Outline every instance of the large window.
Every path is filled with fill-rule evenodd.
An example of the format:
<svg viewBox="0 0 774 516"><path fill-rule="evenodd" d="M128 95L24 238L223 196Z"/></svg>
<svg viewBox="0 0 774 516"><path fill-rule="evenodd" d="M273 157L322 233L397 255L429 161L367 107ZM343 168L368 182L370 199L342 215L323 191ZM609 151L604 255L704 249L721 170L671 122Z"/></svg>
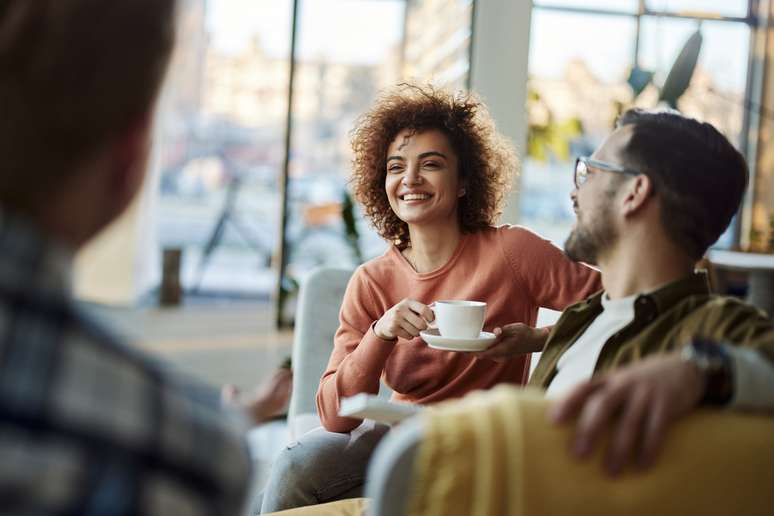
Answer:
<svg viewBox="0 0 774 516"><path fill-rule="evenodd" d="M280 305L279 324L292 321L295 300L293 294L305 275L319 265L354 266L383 252L387 245L370 227L351 198L347 184L351 157L348 135L357 117L369 108L379 91L406 79L458 88L465 87L468 73L471 1L455 0L300 0L299 5L296 61L292 109L292 135L289 152L285 265L278 295Z"/></svg>
<svg viewBox="0 0 774 516"><path fill-rule="evenodd" d="M296 64L292 110L292 134L287 195L288 219L286 231L286 266L282 285L283 311L283 322L288 322L292 317L294 299L292 293L306 273L321 265L353 267L363 260L383 251L384 243L364 222L350 199L347 186L350 162L349 133L357 117L368 108L379 90L395 83L400 76L400 59L405 3L400 0L303 0L299 2Z"/></svg>
<svg viewBox="0 0 774 516"><path fill-rule="evenodd" d="M639 0L538 0L533 4L545 7L550 7L590 9L597 9L615 12L622 12L635 13L639 7Z"/></svg>
<svg viewBox="0 0 774 516"><path fill-rule="evenodd" d="M684 113L711 122L741 148L745 147L746 122L745 111L752 19L748 18L748 0L696 1L685 0L621 1L537 0L533 11L530 52L528 113L529 123L528 150L522 175L521 220L559 243L563 242L574 219L569 201L572 162L577 155L590 153L610 131L618 114L630 106L653 107L667 104L659 101L665 82L680 52L690 39L693 45L700 41L700 52L687 89L680 92L675 105ZM734 236L729 232L719 244L729 246Z"/></svg>
<svg viewBox="0 0 774 516"><path fill-rule="evenodd" d="M403 75L407 78L433 82L454 89L463 89L467 88L470 65L470 43L472 27L473 0L408 0L405 33Z"/></svg>
<svg viewBox="0 0 774 516"><path fill-rule="evenodd" d="M351 202L347 186L350 162L349 133L357 117L369 107L379 90L406 79L458 88L467 86L473 1L467 0L184 0L181 4L179 39L163 102L161 132L161 171L158 233L161 247L182 249L182 286L187 293L224 296L272 297L281 303L280 321L292 321L294 289L309 271L319 265L353 266L384 251L385 246Z"/></svg>
<svg viewBox="0 0 774 516"><path fill-rule="evenodd" d="M218 294L267 295L275 283L271 263L278 239L279 199L277 195L277 181L284 154L283 134L286 109L291 5L290 0L188 0L182 3L178 42L170 73L162 130L162 164L158 227L161 247L178 247L183 251L182 280L184 290Z"/></svg>

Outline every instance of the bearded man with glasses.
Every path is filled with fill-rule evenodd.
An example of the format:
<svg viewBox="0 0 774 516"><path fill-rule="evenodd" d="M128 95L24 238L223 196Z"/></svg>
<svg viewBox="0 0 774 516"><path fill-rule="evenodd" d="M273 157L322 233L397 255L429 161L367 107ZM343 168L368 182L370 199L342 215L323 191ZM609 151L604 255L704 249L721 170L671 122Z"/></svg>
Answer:
<svg viewBox="0 0 774 516"><path fill-rule="evenodd" d="M550 415L558 425L577 418L573 451L580 458L589 457L604 433L613 428L605 463L610 474L618 474L632 456L643 467L652 463L671 423L703 404L737 409L774 411L774 325L765 313L736 299L711 294L705 273L693 268L728 226L739 207L748 183L748 171L744 158L716 128L673 112L630 111L623 114L615 130L591 156L578 158L573 172L575 187L571 194L577 221L565 244L565 252L574 260L596 265L602 273L603 291L565 310L541 350L512 349L513 354L542 350L541 360L530 378L530 384L545 389L548 397L556 399Z"/></svg>

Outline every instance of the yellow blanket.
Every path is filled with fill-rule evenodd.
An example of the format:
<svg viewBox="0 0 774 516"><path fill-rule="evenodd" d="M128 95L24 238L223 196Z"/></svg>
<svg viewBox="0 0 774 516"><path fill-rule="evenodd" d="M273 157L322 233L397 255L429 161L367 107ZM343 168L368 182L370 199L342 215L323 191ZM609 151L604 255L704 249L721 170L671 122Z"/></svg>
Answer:
<svg viewBox="0 0 774 516"><path fill-rule="evenodd" d="M579 463L569 455L571 427L556 427L546 423L545 411L548 403L539 392L506 387L501 387L485 393L474 393L463 400L440 405L425 414L426 436L419 450L414 472L415 480L409 506L411 516L516 516L625 514L629 516L646 515L774 515L774 418L717 411L700 411L673 426L655 466L643 473L628 470L614 480L603 475L601 460L602 445L594 459Z"/></svg>

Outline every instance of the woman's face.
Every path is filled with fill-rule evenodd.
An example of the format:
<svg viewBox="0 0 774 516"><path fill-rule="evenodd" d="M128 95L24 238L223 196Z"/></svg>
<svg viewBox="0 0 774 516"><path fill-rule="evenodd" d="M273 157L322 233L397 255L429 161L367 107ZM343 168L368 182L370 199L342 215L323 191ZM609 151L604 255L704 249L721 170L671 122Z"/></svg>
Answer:
<svg viewBox="0 0 774 516"><path fill-rule="evenodd" d="M413 134L408 130L401 131L390 145L387 152L385 189L391 208L400 219L410 225L435 224L457 224L457 214L458 198L465 194L459 179L457 155L453 150L447 137L440 130L433 129Z"/></svg>

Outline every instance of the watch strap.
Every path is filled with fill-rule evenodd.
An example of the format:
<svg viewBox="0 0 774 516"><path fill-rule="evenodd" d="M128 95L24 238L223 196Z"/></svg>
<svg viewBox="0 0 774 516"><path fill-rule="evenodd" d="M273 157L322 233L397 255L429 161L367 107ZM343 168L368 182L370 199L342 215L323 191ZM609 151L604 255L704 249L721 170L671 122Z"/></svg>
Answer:
<svg viewBox="0 0 774 516"><path fill-rule="evenodd" d="M728 404L731 400L733 393L733 379L732 360L729 354L722 345L707 339L694 339L689 345L684 356L696 365L705 377L705 387L701 403L707 405L720 406Z"/></svg>

